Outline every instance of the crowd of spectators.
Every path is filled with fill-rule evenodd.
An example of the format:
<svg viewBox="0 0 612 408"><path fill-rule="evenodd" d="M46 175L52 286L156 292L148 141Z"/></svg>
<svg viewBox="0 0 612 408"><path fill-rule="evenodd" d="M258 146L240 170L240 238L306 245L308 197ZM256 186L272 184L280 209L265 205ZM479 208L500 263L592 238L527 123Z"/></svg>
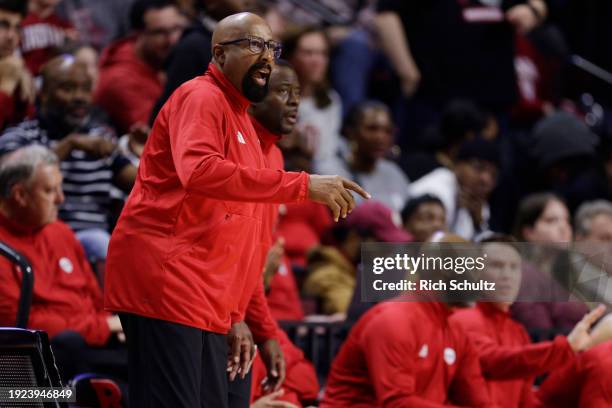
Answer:
<svg viewBox="0 0 612 408"><path fill-rule="evenodd" d="M212 32L218 20L237 12L252 11L264 17L283 46L281 66L292 68L284 77L292 99L285 117L296 126L275 130L286 169L342 176L358 183L373 196L336 224L326 207L312 202L279 206L272 246L264 268L265 289L272 315L279 321L345 322L353 327L321 388L311 365L284 333L279 334L288 369L286 391L267 396L259 386L267 369L258 359L253 368L253 407L292 406L319 400L323 406L434 406L449 402L487 407L486 390L500 407L530 406L536 399L555 406L611 406L612 395L592 399L606 387L592 378L611 369L612 320L599 308L582 301L480 304L453 314L445 304L387 303L371 307L360 302L361 244L369 242L451 242L487 242L491 251L512 259L515 241L556 245L554 250L538 250L517 265L523 277L515 296L523 299L540 290L539 272L558 262L558 246L572 242L603 245L612 243L612 35L608 28L612 6L593 0L109 0L0 0L0 239L23 253L33 264L36 275L29 327L46 330L53 341L63 378L68 379L82 370L106 370L89 351L106 350L106 362L119 367L126 362L120 321L102 308L104 261L115 222L136 178L139 159L159 110L178 86L205 72L211 59ZM20 276L3 260L0 277L0 326L14 325ZM405 355L424 359L440 350L445 358L428 367ZM269 108L263 102L250 111L264 126ZM461 362L451 369L446 349L450 346ZM534 394L534 378L553 372ZM612 293L598 296L607 307L612 306ZM108 372L119 378L126 373L114 368ZM389 367L403 358L412 363Z"/></svg>

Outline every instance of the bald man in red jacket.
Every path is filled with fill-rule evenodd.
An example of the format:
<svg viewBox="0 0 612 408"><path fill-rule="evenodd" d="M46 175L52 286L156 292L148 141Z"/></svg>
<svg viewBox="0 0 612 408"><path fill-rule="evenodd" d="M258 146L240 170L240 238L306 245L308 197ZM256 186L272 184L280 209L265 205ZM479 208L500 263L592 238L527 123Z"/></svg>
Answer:
<svg viewBox="0 0 612 408"><path fill-rule="evenodd" d="M368 197L367 193L352 182L333 176L311 176L266 168L264 156L247 112L250 103L261 101L267 93L269 76L280 49L265 21L254 14L243 13L228 17L219 23L213 35L213 61L205 75L186 82L171 96L158 115L142 155L137 179L111 239L107 261L105 303L108 309L120 312L128 342L131 405L158 407L226 407L228 403L226 368L229 353L232 379L240 369L242 377L247 374L252 354L252 339L244 320L247 305L260 281L262 223L266 204L308 200L322 201L331 208L336 219L347 214L355 205L349 189Z"/></svg>

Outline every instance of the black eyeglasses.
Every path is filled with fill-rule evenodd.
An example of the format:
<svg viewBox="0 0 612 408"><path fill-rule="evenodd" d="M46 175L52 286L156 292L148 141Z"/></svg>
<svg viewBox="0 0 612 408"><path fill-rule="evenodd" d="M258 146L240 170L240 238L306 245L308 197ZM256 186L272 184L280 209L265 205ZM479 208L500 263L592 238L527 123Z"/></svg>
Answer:
<svg viewBox="0 0 612 408"><path fill-rule="evenodd" d="M256 36L246 36L248 37L240 38L235 40L227 41L219 43L219 45L230 45L239 43L244 41L248 41L248 47L250 51L256 54L259 54L263 52L265 48L272 50L275 59L280 59L282 52L282 43L272 40L265 41L263 38Z"/></svg>

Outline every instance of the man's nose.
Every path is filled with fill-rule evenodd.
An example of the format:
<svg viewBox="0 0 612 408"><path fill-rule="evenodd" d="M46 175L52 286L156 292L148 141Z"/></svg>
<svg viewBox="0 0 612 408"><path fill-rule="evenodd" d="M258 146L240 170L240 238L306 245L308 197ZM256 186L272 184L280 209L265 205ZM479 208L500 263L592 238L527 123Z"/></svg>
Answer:
<svg viewBox="0 0 612 408"><path fill-rule="evenodd" d="M270 47L268 45L264 46L264 50L262 52L260 59L262 62L266 62L271 65L275 64L274 63L274 50Z"/></svg>
<svg viewBox="0 0 612 408"><path fill-rule="evenodd" d="M300 97L299 91L294 89L294 90L291 91L290 96L288 103L288 105L293 106L297 106L299 105Z"/></svg>
<svg viewBox="0 0 612 408"><path fill-rule="evenodd" d="M56 191L55 200L55 204L57 205L61 205L64 201L65 199L63 191L61 187L59 187Z"/></svg>

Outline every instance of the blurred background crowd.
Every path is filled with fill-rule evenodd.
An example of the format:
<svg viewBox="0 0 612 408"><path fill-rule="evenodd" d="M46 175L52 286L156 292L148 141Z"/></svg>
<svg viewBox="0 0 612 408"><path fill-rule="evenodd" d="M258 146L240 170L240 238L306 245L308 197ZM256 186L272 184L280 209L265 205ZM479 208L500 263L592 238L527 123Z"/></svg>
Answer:
<svg viewBox="0 0 612 408"><path fill-rule="evenodd" d="M362 312L358 289L361 242L424 242L436 231L451 232L466 240L478 240L492 232L514 235L517 240L531 242L612 241L612 15L612 2L593 0L7 0L0 0L0 155L26 146L43 145L56 153L64 181L51 199L59 208L59 216L76 234L95 279L85 285L88 291L72 295L83 316L96 316L108 324L101 335L79 325L59 328L77 331L86 345L121 347L121 328L99 305L106 253L112 229L136 175L139 159L158 110L180 84L204 73L211 59L211 34L218 20L242 10L263 15L283 46L283 58L293 66L300 81L300 102L296 128L279 142L287 169L322 174L337 174L357 182L373 195L373 201L361 205L346 219L335 225L327 208L314 203L281 205L275 242L263 271L270 309L279 321L350 325ZM527 329L567 333L589 309L578 301L569 306L512 311ZM7 296L0 302L0 325L11 325L16 300ZM300 324L290 324L290 334L300 337ZM317 384L306 397L296 400L316 400ZM1 285L15 284L10 275L3 274ZM326 373L318 369L318 380L324 382ZM10 192L2 191L4 201Z"/></svg>

